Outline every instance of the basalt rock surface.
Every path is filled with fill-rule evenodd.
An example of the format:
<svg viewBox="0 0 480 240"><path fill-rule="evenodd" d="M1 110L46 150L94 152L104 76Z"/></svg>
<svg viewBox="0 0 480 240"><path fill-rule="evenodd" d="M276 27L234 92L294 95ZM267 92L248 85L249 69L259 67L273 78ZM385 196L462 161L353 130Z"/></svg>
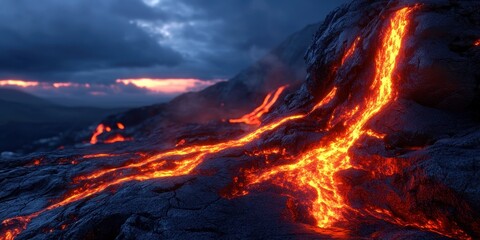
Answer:
<svg viewBox="0 0 480 240"><path fill-rule="evenodd" d="M308 113L335 86L338 92L332 103L305 117L287 122L238 147L229 148L210 154L187 174L114 184L101 192L44 212L32 219L15 239L332 239L419 239L480 238L480 132L479 119L480 47L474 44L480 37L480 3L476 1L451 1L427 0L377 1L357 0L332 12L318 29L313 43L306 55L308 66L307 80L301 86L289 88L287 94L283 94L273 110L263 118L261 127L292 115ZM158 127L151 121L141 121L142 134L137 134L134 141L66 149L45 153L36 153L17 159L1 159L0 164L0 219L29 215L62 200L65 194L75 189L81 192L88 186L79 189L75 178L98 170L125 166L172 149L183 138L182 146L208 145L240 138L260 127L234 124L218 119L204 123L172 124ZM395 97L361 128L375 133L362 135L348 150L349 167L335 173L334 178L339 193L347 206L342 219L325 228L319 228L304 202L305 195L297 195L275 184L266 183L239 194L231 193L246 186L235 185L246 169L265 168L295 161L301 154L347 129L350 123L343 110L360 105L370 96L370 84L375 72L376 56L393 14L405 7L413 8L392 79ZM100 181L112 181L135 171L142 171L139 166ZM356 40L360 39L348 59L342 59ZM260 154L272 148L283 149L275 154ZM309 196L315 196L313 189L298 189ZM0 233L4 233L13 226L3 224ZM86 157L106 153L111 156Z"/></svg>

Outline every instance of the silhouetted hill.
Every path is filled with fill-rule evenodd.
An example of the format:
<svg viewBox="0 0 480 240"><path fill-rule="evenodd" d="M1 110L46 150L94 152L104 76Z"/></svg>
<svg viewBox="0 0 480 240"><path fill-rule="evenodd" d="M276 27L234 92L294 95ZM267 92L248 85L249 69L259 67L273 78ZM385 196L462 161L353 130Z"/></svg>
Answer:
<svg viewBox="0 0 480 240"><path fill-rule="evenodd" d="M19 90L6 88L0 88L0 100L8 101L9 102L27 104L31 105L40 106L55 105L51 102L36 96L23 92Z"/></svg>
<svg viewBox="0 0 480 240"><path fill-rule="evenodd" d="M48 101L30 94L18 90L8 89L0 89L0 133L0 152L5 151L15 151L19 148L36 140L43 138L52 137L66 131L78 130L98 121L107 115L121 111L123 109L106 109L90 107L67 107L54 104Z"/></svg>

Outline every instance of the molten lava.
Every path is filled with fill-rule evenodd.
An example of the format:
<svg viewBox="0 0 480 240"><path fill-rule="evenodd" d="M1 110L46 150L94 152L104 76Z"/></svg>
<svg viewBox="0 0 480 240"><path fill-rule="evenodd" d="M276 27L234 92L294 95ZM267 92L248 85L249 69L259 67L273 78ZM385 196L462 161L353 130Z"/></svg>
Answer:
<svg viewBox="0 0 480 240"><path fill-rule="evenodd" d="M268 94L265 98L262 104L251 112L237 119L230 119L229 122L232 123L243 123L251 125L260 125L261 123L261 117L265 114L269 112L271 108L275 103L278 99L281 94L285 89L288 86L282 86L279 88L274 92Z"/></svg>
<svg viewBox="0 0 480 240"><path fill-rule="evenodd" d="M95 130L90 140L90 144L92 144L92 145L97 143L98 141L98 136L102 134L105 130L105 126L103 124L99 124Z"/></svg>
<svg viewBox="0 0 480 240"><path fill-rule="evenodd" d="M98 143L99 142L98 137L105 132L111 132L112 130L113 129L109 126L104 125L106 124L99 124L95 130L90 140L90 144L94 145ZM132 138L129 138L125 137L119 133L116 133L116 134L106 139L103 143L107 144L132 140ZM121 123L117 123L116 125L119 131L120 130L124 130L125 126Z"/></svg>
<svg viewBox="0 0 480 240"><path fill-rule="evenodd" d="M354 41L353 43L344 55L341 61L342 66L348 58L349 59L352 56L356 49L359 42L360 42L361 38L362 37L357 37Z"/></svg>
<svg viewBox="0 0 480 240"><path fill-rule="evenodd" d="M107 144L113 143L127 141L132 140L129 138L127 138L123 136L120 134L116 134L112 136L113 137L108 138L103 142Z"/></svg>
<svg viewBox="0 0 480 240"><path fill-rule="evenodd" d="M291 164L276 166L261 172L253 171L247 175L246 183L250 186L270 180L283 187L295 189L312 189L316 194L316 199L310 203L310 213L315 219L318 227L331 227L333 223L342 219L342 215L350 208L345 202L339 190L339 183L335 179L335 173L351 168L349 150L352 146L365 132L364 127L367 122L394 98L392 77L405 34L411 8L406 7L396 12L392 19L389 27L386 31L382 45L378 51L375 62L375 75L370 86L370 94L366 96L364 102L343 106L346 114L340 116L346 128L343 132L332 134L326 137L329 141L324 141L319 145L299 156L297 161ZM332 98L335 93L334 89L327 97ZM351 50L347 50L347 55L352 55Z"/></svg>
<svg viewBox="0 0 480 240"><path fill-rule="evenodd" d="M349 149L363 136L383 137L383 135L365 128L366 123L387 105L395 99L396 93L393 88L393 76L402 47L402 43L409 24L409 17L415 7L405 7L395 12L383 34L381 45L376 53L373 78L368 89L364 89L364 98L362 102L346 101L338 105L335 111L341 113L328 121L333 125L341 124L343 127L328 132L320 142L298 156L287 158L288 164L272 166L268 164L270 168L247 170L243 182L237 177L233 179L239 188L238 195L248 194L247 190L266 182L273 183L290 191L309 195L314 197L299 198L303 205L308 206L309 213L315 220L318 227L324 228L333 226L337 222L342 221L347 211L356 211L348 206L341 191L341 183L334 178L338 172L351 168ZM259 139L265 134L287 123L300 120L336 101L338 92L337 86L333 86L326 96L307 113L288 116L266 124L240 138L215 144L183 146L185 142L181 140L174 149L142 157L139 161L126 163L122 166L103 169L73 178L74 187L57 202L29 215L10 218L2 222L3 228L0 239L12 239L26 229L31 220L43 213L95 195L110 187L132 181L141 181L192 174L193 170L207 159L228 149L241 148L247 144ZM268 112L285 88L285 85L267 96L261 106L243 117L230 121L258 125L262 115ZM432 221L427 224L414 222L408 225L435 231L445 234L441 226ZM253 155L285 154L285 150L269 148L254 152ZM90 142L94 144L98 142L97 137L105 131L106 126L100 124L95 131ZM342 63L352 56L360 38L357 38L341 60ZM89 157L101 157L110 155L97 154ZM378 210L374 214L389 212ZM386 218L386 214L382 214L381 218ZM396 221L391 217L391 223ZM118 129L123 129L118 125Z"/></svg>

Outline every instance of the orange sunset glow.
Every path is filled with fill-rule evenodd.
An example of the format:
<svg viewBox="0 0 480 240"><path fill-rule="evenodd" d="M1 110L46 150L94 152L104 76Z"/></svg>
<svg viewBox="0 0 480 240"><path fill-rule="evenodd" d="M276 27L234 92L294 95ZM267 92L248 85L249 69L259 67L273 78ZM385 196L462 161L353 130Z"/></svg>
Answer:
<svg viewBox="0 0 480 240"><path fill-rule="evenodd" d="M0 86L12 86L25 88L30 87L34 87L39 85L39 82L35 81L14 80L0 80Z"/></svg>
<svg viewBox="0 0 480 240"><path fill-rule="evenodd" d="M179 93L183 92L199 90L212 85L223 80L213 80L205 81L197 79L164 79L142 78L137 79L117 79L115 83L120 83L126 85L130 84L140 88L144 88L154 92L169 93Z"/></svg>
<svg viewBox="0 0 480 240"><path fill-rule="evenodd" d="M39 93L47 94L51 92L68 94L70 90L83 90L94 96L102 96L107 95L107 92L117 92L122 91L122 87L132 87L142 89L153 94L179 94L191 91L199 91L214 84L225 80L215 79L210 80L190 79L178 79L146 78L140 78L136 79L118 79L112 83L81 83L64 81L56 82L45 82L26 80L0 80L0 87L18 88L34 94Z"/></svg>

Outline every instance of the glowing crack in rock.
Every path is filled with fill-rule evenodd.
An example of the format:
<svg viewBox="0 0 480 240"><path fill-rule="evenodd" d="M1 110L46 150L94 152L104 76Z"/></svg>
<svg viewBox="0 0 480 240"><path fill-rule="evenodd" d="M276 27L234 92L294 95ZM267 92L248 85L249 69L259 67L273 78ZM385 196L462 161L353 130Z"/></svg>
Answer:
<svg viewBox="0 0 480 240"><path fill-rule="evenodd" d="M342 66L343 65L347 59L351 57L351 56L355 51L361 39L361 37L357 37L354 41L352 45L350 47L346 52L343 57L341 61Z"/></svg>

